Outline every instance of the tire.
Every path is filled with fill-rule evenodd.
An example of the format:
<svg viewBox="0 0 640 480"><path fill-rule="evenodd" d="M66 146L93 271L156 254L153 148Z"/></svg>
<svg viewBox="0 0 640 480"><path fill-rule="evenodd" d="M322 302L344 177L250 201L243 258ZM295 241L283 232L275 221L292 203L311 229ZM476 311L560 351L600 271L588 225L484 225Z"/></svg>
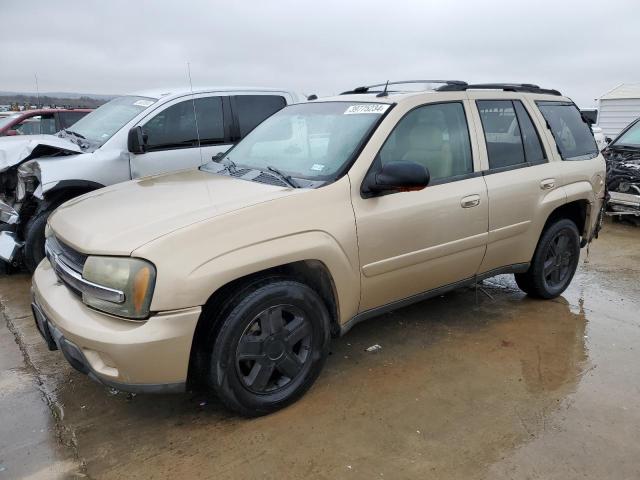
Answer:
<svg viewBox="0 0 640 480"><path fill-rule="evenodd" d="M567 219L560 219L548 226L543 232L536 248L530 267L525 273L515 274L515 280L519 287L530 296L545 299L555 298L564 292L569 285L578 266L580 254L580 238L578 230L574 222Z"/></svg>
<svg viewBox="0 0 640 480"><path fill-rule="evenodd" d="M24 234L25 241L23 253L24 264L29 273L33 273L45 256L45 250L44 246L45 240L45 229L47 220L52 210L47 210L38 213L28 221Z"/></svg>
<svg viewBox="0 0 640 480"><path fill-rule="evenodd" d="M329 353L330 331L330 317L324 302L311 288L300 282L276 278L257 283L231 301L215 324L220 325L214 337L205 380L209 387L228 408L244 416L251 417L264 415L280 409L296 401L310 388L320 373Z"/></svg>

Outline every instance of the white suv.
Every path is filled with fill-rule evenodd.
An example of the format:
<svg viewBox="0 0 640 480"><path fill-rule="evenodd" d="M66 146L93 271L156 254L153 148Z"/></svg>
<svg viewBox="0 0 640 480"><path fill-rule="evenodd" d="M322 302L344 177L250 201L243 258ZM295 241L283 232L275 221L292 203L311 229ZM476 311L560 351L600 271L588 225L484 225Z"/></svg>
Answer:
<svg viewBox="0 0 640 480"><path fill-rule="evenodd" d="M70 128L53 135L10 137L0 139L0 261L17 264L23 261L28 270L33 271L44 255L44 228L49 214L67 200L105 186L149 175L196 167L209 161L214 156L227 150L266 118L287 105L304 100L302 95L279 89L236 87L194 88L151 90L115 98L79 121Z"/></svg>

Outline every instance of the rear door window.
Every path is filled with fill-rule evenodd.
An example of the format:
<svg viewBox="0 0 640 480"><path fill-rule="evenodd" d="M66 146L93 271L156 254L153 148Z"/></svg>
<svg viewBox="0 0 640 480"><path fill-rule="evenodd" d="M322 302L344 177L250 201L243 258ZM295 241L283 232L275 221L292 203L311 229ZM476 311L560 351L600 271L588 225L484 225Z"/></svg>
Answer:
<svg viewBox="0 0 640 480"><path fill-rule="evenodd" d="M567 102L545 101L537 101L536 103L542 114L547 122L548 126L552 133L561 156L563 160L583 160L593 158L598 155L598 149L590 127L585 121L577 108L573 103Z"/></svg>
<svg viewBox="0 0 640 480"><path fill-rule="evenodd" d="M484 132L490 169L496 169L514 167L521 165L542 163L547 159L543 149L536 129L530 117L521 102L517 100L478 100L477 103Z"/></svg>
<svg viewBox="0 0 640 480"><path fill-rule="evenodd" d="M270 95L240 95L231 97L232 101L232 108L237 119L240 138L244 137L263 121L270 116L286 106L286 101L282 96Z"/></svg>
<svg viewBox="0 0 640 480"><path fill-rule="evenodd" d="M527 162L534 164L546 162L546 156L541 143L539 135L527 111L520 101L513 101L519 124Z"/></svg>

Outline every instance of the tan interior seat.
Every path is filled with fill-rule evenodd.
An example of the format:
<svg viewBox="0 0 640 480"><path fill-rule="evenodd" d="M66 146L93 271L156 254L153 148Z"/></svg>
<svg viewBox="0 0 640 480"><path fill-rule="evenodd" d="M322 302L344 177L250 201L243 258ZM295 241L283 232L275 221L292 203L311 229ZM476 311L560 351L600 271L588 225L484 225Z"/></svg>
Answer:
<svg viewBox="0 0 640 480"><path fill-rule="evenodd" d="M412 128L409 134L409 147L406 153L403 155L402 160L415 162L425 166L429 171L432 179L444 178L452 175L453 167L452 157L448 143L444 143L442 130L436 125L430 124L419 124Z"/></svg>

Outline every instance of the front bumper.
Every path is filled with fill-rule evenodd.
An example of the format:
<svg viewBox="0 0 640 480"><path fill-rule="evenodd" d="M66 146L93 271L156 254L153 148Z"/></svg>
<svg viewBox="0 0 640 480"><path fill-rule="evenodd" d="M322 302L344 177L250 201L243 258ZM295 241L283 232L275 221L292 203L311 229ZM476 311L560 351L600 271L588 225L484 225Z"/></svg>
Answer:
<svg viewBox="0 0 640 480"><path fill-rule="evenodd" d="M15 232L10 231L6 230L2 230L0 233L0 259L8 263L12 263L20 249L21 249L24 243L17 240Z"/></svg>
<svg viewBox="0 0 640 480"><path fill-rule="evenodd" d="M633 215L640 216L640 195L610 191L609 193L610 197L608 203L608 215Z"/></svg>
<svg viewBox="0 0 640 480"><path fill-rule="evenodd" d="M15 232L14 233L15 227L19 220L19 214L15 209L0 199L0 260L4 261L8 263L12 263L18 252L23 247L23 242L18 241Z"/></svg>
<svg viewBox="0 0 640 480"><path fill-rule="evenodd" d="M154 315L144 322L127 321L98 312L84 305L79 298L58 280L48 261L44 260L35 271L32 285L33 301L32 307L38 328L50 349L60 349L71 366L101 383L119 390L137 393L164 393L185 391L192 340L201 311L200 307L162 313Z"/></svg>

